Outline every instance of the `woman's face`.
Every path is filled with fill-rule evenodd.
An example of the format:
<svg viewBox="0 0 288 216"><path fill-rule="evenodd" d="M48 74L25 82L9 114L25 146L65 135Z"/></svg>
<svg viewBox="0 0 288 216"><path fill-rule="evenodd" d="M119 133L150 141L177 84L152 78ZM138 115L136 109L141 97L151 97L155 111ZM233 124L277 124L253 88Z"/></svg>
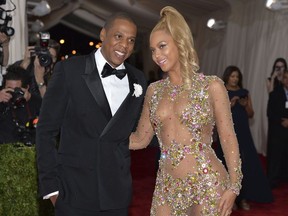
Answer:
<svg viewBox="0 0 288 216"><path fill-rule="evenodd" d="M238 87L239 77L239 73L237 71L233 71L230 75L228 79L228 83L227 81L228 86L233 87Z"/></svg>
<svg viewBox="0 0 288 216"><path fill-rule="evenodd" d="M180 72L180 68L179 55L178 48L170 34L163 30L159 30L152 33L151 32L150 39L150 47L152 54L152 58L155 63L160 66L161 70L165 72L171 72L173 71Z"/></svg>
<svg viewBox="0 0 288 216"><path fill-rule="evenodd" d="M284 69L285 71L285 67L284 63L279 61L279 63L278 61L275 65L275 69L274 72L277 73L277 78L280 82L282 80Z"/></svg>

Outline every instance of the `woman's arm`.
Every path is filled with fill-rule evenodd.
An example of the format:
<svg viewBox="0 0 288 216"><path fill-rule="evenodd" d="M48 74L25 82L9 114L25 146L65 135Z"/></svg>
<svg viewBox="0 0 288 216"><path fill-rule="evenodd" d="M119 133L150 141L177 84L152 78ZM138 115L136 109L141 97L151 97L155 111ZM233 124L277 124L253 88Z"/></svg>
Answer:
<svg viewBox="0 0 288 216"><path fill-rule="evenodd" d="M212 102L215 118L217 129L224 154L226 163L227 165L230 178L230 184L229 188L237 195L238 195L241 188L242 173L241 170L241 162L238 143L236 135L234 130L230 104L226 88L220 80L217 80L210 83L209 92Z"/></svg>
<svg viewBox="0 0 288 216"><path fill-rule="evenodd" d="M247 97L243 98L242 97L239 101L240 105L242 105L245 109L246 113L247 111L248 118L252 118L254 116L254 112L252 104L252 102L250 94L248 94Z"/></svg>
<svg viewBox="0 0 288 216"><path fill-rule="evenodd" d="M147 147L151 141L154 135L154 131L150 121L150 117L149 102L151 98L153 91L153 90L150 84L147 90L145 97L144 103L140 119L138 123L136 131L134 132L130 135L129 144L129 149L141 149Z"/></svg>

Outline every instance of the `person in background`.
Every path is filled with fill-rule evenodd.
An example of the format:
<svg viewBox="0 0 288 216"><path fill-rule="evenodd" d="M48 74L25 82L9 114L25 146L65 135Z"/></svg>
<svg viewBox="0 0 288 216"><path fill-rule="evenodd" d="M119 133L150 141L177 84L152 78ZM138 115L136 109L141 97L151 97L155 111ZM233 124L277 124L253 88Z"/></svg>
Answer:
<svg viewBox="0 0 288 216"><path fill-rule="evenodd" d="M150 35L150 46L153 61L167 74L167 78L150 84L147 91L141 116L135 133L130 135L130 149L140 149L147 146L155 133L157 136L161 150L161 154L151 209L151 216L177 216L181 215L196 216L205 215L226 216L231 214L234 201L240 190L242 175L238 145L233 126L227 91L221 79L215 76L206 76L197 72L199 68L198 59L194 46L192 35L189 27L182 15L173 7L167 6L160 11L161 18L153 29ZM216 156L211 146L212 129L216 123L229 169L228 173Z"/></svg>
<svg viewBox="0 0 288 216"><path fill-rule="evenodd" d="M285 59L283 58L277 58L274 63L273 65L271 74L269 78L267 78L266 84L268 93L272 92L274 89L280 86L281 86L281 81L283 76L283 72L287 70L287 63Z"/></svg>
<svg viewBox="0 0 288 216"><path fill-rule="evenodd" d="M35 53L35 46L28 46L26 49L23 60L19 61L14 64L19 65L28 71L30 79L30 89L29 91L34 94L37 94L43 97L46 91L47 85L50 77L53 72L53 70L54 66L57 61L60 50L60 44L54 40L50 39L48 44L48 48L51 59L51 63L47 64L47 66L39 61L39 57Z"/></svg>
<svg viewBox="0 0 288 216"><path fill-rule="evenodd" d="M21 142L25 144L30 145L35 144L35 125L38 123L32 121L37 120L40 111L41 101L41 97L34 95L29 92L29 87L28 82L27 71L19 66L12 65L7 68L7 72L4 76L4 83L3 87L0 92L0 143L10 143Z"/></svg>
<svg viewBox="0 0 288 216"><path fill-rule="evenodd" d="M247 200L251 201L268 203L273 201L273 196L266 176L263 169L257 152L254 143L250 129L249 123L249 119L254 117L254 112L251 97L247 89L243 88L242 79L242 74L238 66L230 65L225 70L222 77L229 96L234 127L239 145L240 153L242 161L242 171L243 175L242 188L239 195L236 200L236 204L241 208L245 210L250 210L250 206L247 201ZM220 152L219 158L224 159L221 150L217 149L216 152ZM217 148L221 148L218 144Z"/></svg>
<svg viewBox="0 0 288 216"><path fill-rule="evenodd" d="M282 87L276 89L269 94L269 97L267 109L267 113L269 125L269 134L267 149L267 174L272 188L278 187L281 180L288 180L288 72L287 70L283 72Z"/></svg>
<svg viewBox="0 0 288 216"><path fill-rule="evenodd" d="M130 135L135 126L140 114L147 85L144 73L124 61L132 54L136 40L137 26L127 13L117 13L108 19L100 33L100 38L102 42L102 47L88 55L69 58L56 64L46 92L43 101L37 127L36 140L37 161L39 174L39 184L40 196L46 199L50 199L55 208L55 216L127 216L132 196L132 182L130 170L130 151L128 147ZM56 149L56 138L61 128L59 147Z"/></svg>

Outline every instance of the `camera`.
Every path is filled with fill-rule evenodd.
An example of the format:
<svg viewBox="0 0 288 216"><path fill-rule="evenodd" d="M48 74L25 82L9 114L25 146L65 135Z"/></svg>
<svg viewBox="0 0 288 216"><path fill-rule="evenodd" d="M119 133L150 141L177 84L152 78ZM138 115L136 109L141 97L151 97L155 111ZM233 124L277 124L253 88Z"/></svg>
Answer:
<svg viewBox="0 0 288 216"><path fill-rule="evenodd" d="M42 67L46 67L52 64L52 58L48 48L48 46L50 38L50 34L47 32L41 32L39 33L40 39L40 46L35 46L34 51L35 52L31 52L31 56L33 56L37 55L39 59L39 62Z"/></svg>
<svg viewBox="0 0 288 216"><path fill-rule="evenodd" d="M275 72L278 72L286 70L285 69L285 67L283 66L275 66Z"/></svg>
<svg viewBox="0 0 288 216"><path fill-rule="evenodd" d="M8 24L11 20L12 22L12 17L7 14L7 11L1 8L0 9L0 32L2 32L6 34L6 35L10 37L14 35L15 31L14 28L8 26Z"/></svg>
<svg viewBox="0 0 288 216"><path fill-rule="evenodd" d="M22 89L18 87L17 86L14 90L9 92L12 96L12 97L9 102L11 107L13 107L15 109L20 107L24 107L25 102L26 104L26 99L24 98L24 94L25 94L23 90L22 92Z"/></svg>

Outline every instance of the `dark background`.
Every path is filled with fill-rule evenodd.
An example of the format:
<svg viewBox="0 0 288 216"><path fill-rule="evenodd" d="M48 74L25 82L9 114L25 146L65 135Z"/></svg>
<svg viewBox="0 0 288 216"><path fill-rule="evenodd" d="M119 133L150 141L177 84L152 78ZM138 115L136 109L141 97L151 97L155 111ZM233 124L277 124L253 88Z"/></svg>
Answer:
<svg viewBox="0 0 288 216"><path fill-rule="evenodd" d="M60 39L64 39L65 43L64 44L60 44L61 46L60 53L59 57L67 55L72 56L72 50L76 50L76 55L82 55L87 54L91 52L95 49L95 45L100 41L94 38L88 36L82 33L76 31L62 24L58 24L47 31L50 33L50 38L58 42L59 44ZM89 46L89 45L90 40L94 42L94 46Z"/></svg>

